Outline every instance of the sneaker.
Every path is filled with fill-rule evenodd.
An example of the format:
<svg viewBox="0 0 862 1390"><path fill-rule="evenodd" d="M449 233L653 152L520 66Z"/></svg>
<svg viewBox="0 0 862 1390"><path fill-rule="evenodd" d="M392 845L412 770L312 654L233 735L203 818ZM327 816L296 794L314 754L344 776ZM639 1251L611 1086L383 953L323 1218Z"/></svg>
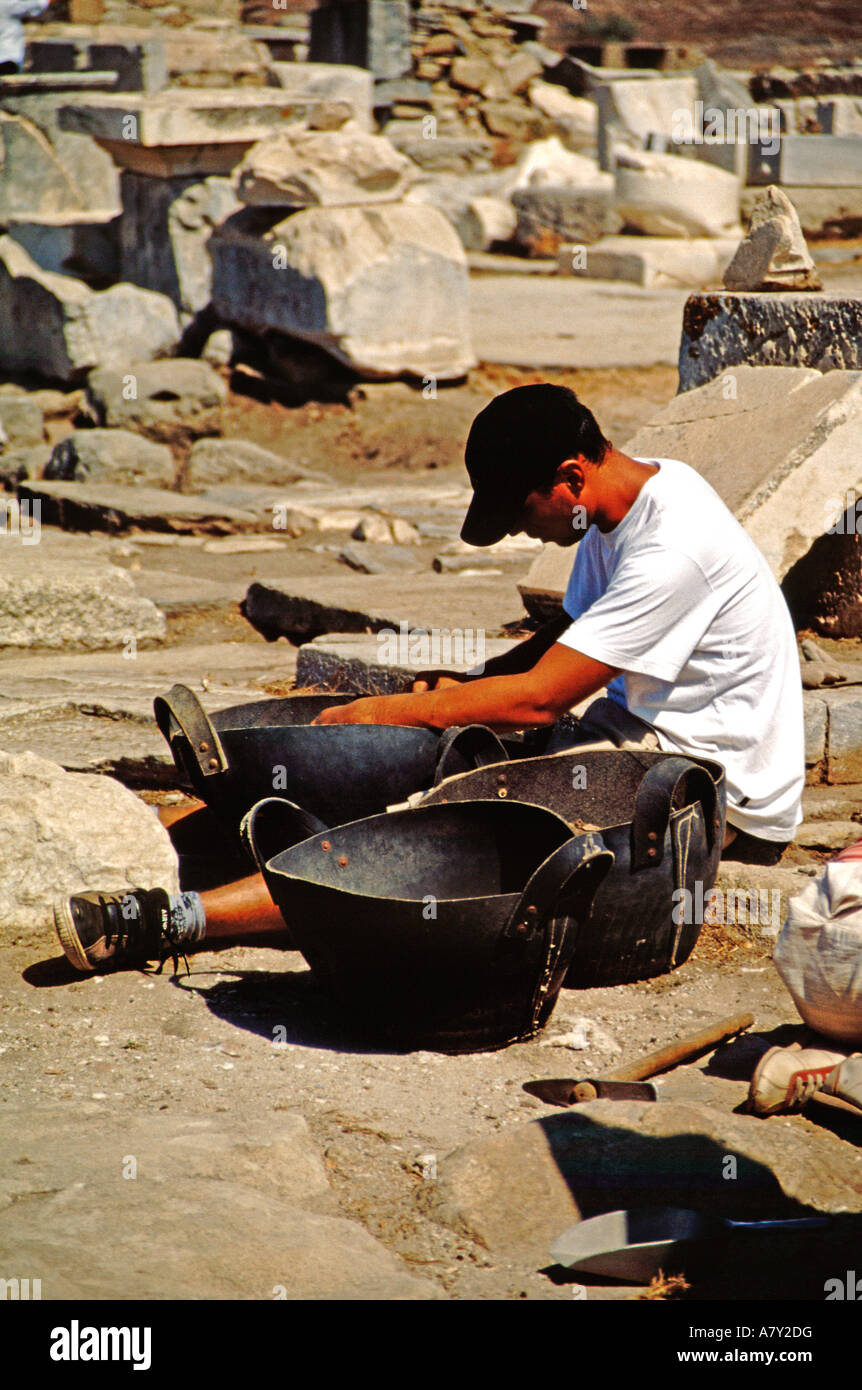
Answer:
<svg viewBox="0 0 862 1390"><path fill-rule="evenodd" d="M762 1116L785 1112L801 1107L819 1090L835 1095L833 1074L848 1060L848 1054L812 1048L805 1049L773 1047L764 1054L756 1068L750 1084L748 1107L750 1112Z"/></svg>
<svg viewBox="0 0 862 1390"><path fill-rule="evenodd" d="M159 970L169 956L173 959L175 972L182 949L179 935L172 923L170 895L165 890L156 888L118 893L86 893L59 900L54 906L55 927L64 952L76 970L89 973L109 968L139 968L154 960L159 960Z"/></svg>

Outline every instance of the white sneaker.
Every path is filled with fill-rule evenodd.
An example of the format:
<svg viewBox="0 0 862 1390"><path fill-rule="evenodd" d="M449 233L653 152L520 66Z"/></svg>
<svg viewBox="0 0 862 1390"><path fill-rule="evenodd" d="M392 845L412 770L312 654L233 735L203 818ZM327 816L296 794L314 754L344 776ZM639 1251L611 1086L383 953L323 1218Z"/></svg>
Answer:
<svg viewBox="0 0 862 1390"><path fill-rule="evenodd" d="M836 1095L835 1084L837 1079L833 1076L848 1059L848 1054L812 1048L800 1049L773 1047L764 1054L757 1066L750 1084L748 1109L755 1114L765 1116L800 1108L819 1090Z"/></svg>

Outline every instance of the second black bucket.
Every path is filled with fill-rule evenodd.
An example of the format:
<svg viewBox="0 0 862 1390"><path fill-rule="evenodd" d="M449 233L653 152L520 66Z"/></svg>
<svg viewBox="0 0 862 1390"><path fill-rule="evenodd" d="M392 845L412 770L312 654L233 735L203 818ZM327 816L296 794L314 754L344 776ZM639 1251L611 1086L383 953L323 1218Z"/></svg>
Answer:
<svg viewBox="0 0 862 1390"><path fill-rule="evenodd" d="M496 1048L533 1036L549 1018L595 892L613 861L598 836L572 836L568 824L548 810L526 804L477 801L384 814L311 834L307 813L271 798L255 807L243 821L243 830L291 934L319 980L370 1033L397 1046L459 1053ZM286 848L273 854L279 840Z"/></svg>

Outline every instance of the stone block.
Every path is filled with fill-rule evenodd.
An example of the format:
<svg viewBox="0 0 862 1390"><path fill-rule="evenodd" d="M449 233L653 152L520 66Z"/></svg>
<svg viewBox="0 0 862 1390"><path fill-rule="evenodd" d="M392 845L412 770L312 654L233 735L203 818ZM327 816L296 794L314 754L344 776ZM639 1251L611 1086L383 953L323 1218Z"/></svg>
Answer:
<svg viewBox="0 0 862 1390"><path fill-rule="evenodd" d="M20 244L40 268L56 273L76 276L99 288L121 278L118 240L122 218L118 217L108 222L71 222L63 227L35 222L9 222L9 235Z"/></svg>
<svg viewBox="0 0 862 1390"><path fill-rule="evenodd" d="M93 367L123 369L133 351L138 361L165 355L174 349L181 333L175 307L165 296L124 283L102 291L93 291L83 281L41 270L17 242L5 235L0 238L0 367L17 372L32 372L50 380L76 385Z"/></svg>
<svg viewBox="0 0 862 1390"><path fill-rule="evenodd" d="M803 692L803 701L805 737L805 756L806 770L816 772L817 781L826 757L828 713L827 700L810 692Z"/></svg>
<svg viewBox="0 0 862 1390"><path fill-rule="evenodd" d="M125 170L121 177L124 214L119 223L120 274L123 280L166 295L174 304L185 327L208 307L211 297L211 265L206 247L212 231L241 206L230 180L215 175L202 179L184 177L156 178Z"/></svg>
<svg viewBox="0 0 862 1390"><path fill-rule="evenodd" d="M486 196L471 199L455 226L464 248L469 252L481 252L487 250L496 243L507 243L512 237L517 227L517 215L511 201L500 197Z"/></svg>
<svg viewBox="0 0 862 1390"><path fill-rule="evenodd" d="M784 186L835 187L859 186L862 181L862 138L857 134L844 136L808 134L798 135L789 133L781 135L781 143L778 181Z"/></svg>
<svg viewBox="0 0 862 1390"><path fill-rule="evenodd" d="M309 58L313 63L346 64L369 69L377 80L400 78L411 70L412 62L410 21L410 8L407 0L353 0L353 4L341 0L330 0L312 11L310 35Z"/></svg>
<svg viewBox="0 0 862 1390"><path fill-rule="evenodd" d="M597 83L594 94L598 109L598 156L602 169L611 170L614 166L614 147L617 142L643 149L652 136L658 135L670 142L678 131L680 112L692 111L699 92L697 79L692 76L651 80L633 79Z"/></svg>
<svg viewBox="0 0 862 1390"><path fill-rule="evenodd" d="M690 296L685 306L679 355L680 390L684 392L705 383L724 371L743 365L757 366L812 367L822 372L836 369L846 371L862 368L862 300L848 295L792 293L740 293L720 292Z"/></svg>
<svg viewBox="0 0 862 1390"><path fill-rule="evenodd" d="M374 95L374 76L367 69L342 63L292 62L274 62L271 67L288 98L299 102L334 101L348 103L353 113L353 118L362 129L369 131L373 128L372 108Z"/></svg>
<svg viewBox="0 0 862 1390"><path fill-rule="evenodd" d="M816 110L816 118L824 134L835 136L862 136L862 98L848 95L835 95L818 100Z"/></svg>
<svg viewBox="0 0 862 1390"><path fill-rule="evenodd" d="M131 575L119 567L103 563L77 562L73 566L62 560L42 556L38 544L11 549L11 536L6 534L3 566L0 575L0 647L25 648L31 647L95 649L120 648L132 638L161 640L165 634L165 616L148 600L137 595ZM34 509L35 495L29 494L30 517L40 517L40 510ZM44 525L49 519L43 508L40 519ZM44 484L44 488L76 485Z"/></svg>
<svg viewBox="0 0 862 1390"><path fill-rule="evenodd" d="M223 483L249 483L279 486L305 480L325 481L319 475L293 463L288 459L243 439L202 439L195 443L191 450L183 470L184 486L188 491L196 491Z"/></svg>
<svg viewBox="0 0 862 1390"><path fill-rule="evenodd" d="M534 256L554 256L564 242L590 243L598 241L606 232L614 230L619 224L614 211L612 194L606 189L542 186L517 190L510 196L517 215L515 241Z"/></svg>
<svg viewBox="0 0 862 1390"><path fill-rule="evenodd" d="M361 375L392 376L404 373L450 379L461 377L475 363L469 339L466 256L454 230L437 210L405 204L371 207L309 208L263 230L253 209L227 220L211 239L214 308L223 321L260 334L275 330L316 344Z"/></svg>
<svg viewBox="0 0 862 1390"><path fill-rule="evenodd" d="M56 900L98 887L109 892L156 887L178 892L178 859L166 831L153 812L135 794L110 777L67 772L61 767L31 753L14 755L0 752L0 919L6 941L11 933L39 934L43 948L54 942L53 904Z"/></svg>
<svg viewBox="0 0 862 1390"><path fill-rule="evenodd" d="M91 142L71 137L53 139L29 116L0 110L0 225L16 222L31 222L57 227L78 221L107 221L120 213L120 202L115 170L104 168L105 154L96 148L96 161L90 162L87 157L94 149Z"/></svg>
<svg viewBox="0 0 862 1390"><path fill-rule="evenodd" d="M528 94L530 103L554 124L555 129L569 149L590 148L596 146L598 131L598 107L594 101L572 96L561 86L537 79L530 84Z"/></svg>
<svg viewBox="0 0 862 1390"><path fill-rule="evenodd" d="M161 177L229 173L250 145L290 123L307 121L322 103L296 101L276 88L247 89L175 88L151 94L99 94L61 108L58 117L61 129L91 135L111 155L119 167Z"/></svg>
<svg viewBox="0 0 862 1390"><path fill-rule="evenodd" d="M168 82L168 66L166 40L171 38L170 31L148 35L128 30L103 31L104 37L78 26L70 26L63 32L46 35L29 31L27 42L27 72L48 74L69 72L110 71L117 77L112 89L117 92L152 92L162 89ZM190 48L189 38L185 35L185 48Z"/></svg>

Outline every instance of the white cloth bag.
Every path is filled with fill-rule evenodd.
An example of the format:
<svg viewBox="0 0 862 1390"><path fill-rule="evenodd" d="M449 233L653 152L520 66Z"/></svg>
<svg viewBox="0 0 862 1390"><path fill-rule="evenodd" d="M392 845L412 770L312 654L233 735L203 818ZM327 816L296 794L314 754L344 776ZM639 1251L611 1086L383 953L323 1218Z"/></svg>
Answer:
<svg viewBox="0 0 862 1390"><path fill-rule="evenodd" d="M803 1020L820 1034L858 1047L862 1046L862 858L846 858L827 862L822 875L789 901L787 918L775 946L774 963Z"/></svg>

